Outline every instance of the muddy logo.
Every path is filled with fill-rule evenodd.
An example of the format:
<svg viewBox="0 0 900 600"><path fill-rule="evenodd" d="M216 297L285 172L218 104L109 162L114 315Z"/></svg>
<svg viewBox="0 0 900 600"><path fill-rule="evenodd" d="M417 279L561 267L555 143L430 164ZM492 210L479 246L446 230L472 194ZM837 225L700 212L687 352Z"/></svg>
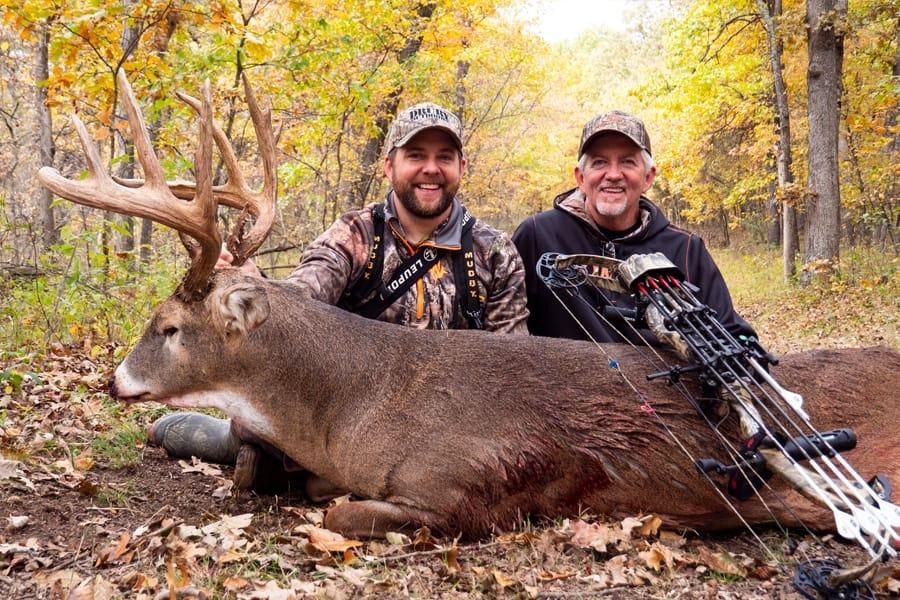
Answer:
<svg viewBox="0 0 900 600"><path fill-rule="evenodd" d="M431 262L435 260L437 256L436 251L431 248L426 248L423 252L423 257L426 262Z"/></svg>

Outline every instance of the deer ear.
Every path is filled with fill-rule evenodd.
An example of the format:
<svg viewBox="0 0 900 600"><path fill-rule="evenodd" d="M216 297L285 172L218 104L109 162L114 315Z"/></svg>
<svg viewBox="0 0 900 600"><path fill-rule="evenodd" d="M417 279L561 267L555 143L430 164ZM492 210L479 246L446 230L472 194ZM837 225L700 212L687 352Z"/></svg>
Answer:
<svg viewBox="0 0 900 600"><path fill-rule="evenodd" d="M218 328L227 339L234 336L245 337L265 321L269 316L270 308L266 292L262 287L244 282L240 282L213 292L212 314Z"/></svg>

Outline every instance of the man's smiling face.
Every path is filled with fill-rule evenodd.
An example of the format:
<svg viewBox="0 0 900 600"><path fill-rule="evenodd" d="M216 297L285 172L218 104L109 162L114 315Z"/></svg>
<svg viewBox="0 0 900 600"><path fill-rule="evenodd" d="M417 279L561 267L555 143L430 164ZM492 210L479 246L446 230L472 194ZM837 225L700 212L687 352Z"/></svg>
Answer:
<svg viewBox="0 0 900 600"><path fill-rule="evenodd" d="M416 135L403 146L397 147L393 155L386 158L384 167L397 199L410 214L421 218L430 218L439 216L448 210L458 190L466 162L461 156L450 135L439 129L426 129Z"/></svg>
<svg viewBox="0 0 900 600"><path fill-rule="evenodd" d="M575 170L575 178L586 199L585 208L592 220L602 228L614 231L624 231L637 223L639 212L639 197L651 186L655 176L655 167L646 170L640 148L627 136L612 131L599 135L591 141L584 153L586 158Z"/></svg>

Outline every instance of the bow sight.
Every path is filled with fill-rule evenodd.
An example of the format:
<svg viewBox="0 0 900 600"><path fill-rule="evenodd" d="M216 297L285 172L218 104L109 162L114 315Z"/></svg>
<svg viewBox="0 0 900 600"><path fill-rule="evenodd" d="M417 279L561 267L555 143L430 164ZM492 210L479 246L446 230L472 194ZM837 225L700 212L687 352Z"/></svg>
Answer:
<svg viewBox="0 0 900 600"><path fill-rule="evenodd" d="M768 367L778 361L753 338L735 338L718 320L715 311L698 299L699 289L685 281L679 270L661 253L633 256L623 261L603 256L544 254L537 265L537 274L551 289L568 288L573 295L579 286L591 286L600 292L611 291L631 295L636 309L624 310L607 305L594 308L596 315L609 325L615 320L637 332L638 327L649 329L659 341L672 347L687 362L647 376L648 380L662 379L675 386L685 374L696 374L702 385L717 392L717 399L703 403L692 402L719 436L718 426L731 411L737 415L743 440L738 450L726 444L730 459L727 463L710 457L694 461L700 473L727 476L727 491L740 501L759 495L759 490L775 472L784 478L801 493L827 507L833 515L837 531L844 538L857 542L872 558L863 568L841 570L833 561L807 561L799 566L795 578L796 589L807 598L872 596L869 586L857 578L870 572L879 560L896 556L900 540L900 508L890 502L890 486L883 475L866 482L840 453L854 449L857 438L850 428L821 433L814 428L803 408L803 397L782 387L769 373Z"/></svg>

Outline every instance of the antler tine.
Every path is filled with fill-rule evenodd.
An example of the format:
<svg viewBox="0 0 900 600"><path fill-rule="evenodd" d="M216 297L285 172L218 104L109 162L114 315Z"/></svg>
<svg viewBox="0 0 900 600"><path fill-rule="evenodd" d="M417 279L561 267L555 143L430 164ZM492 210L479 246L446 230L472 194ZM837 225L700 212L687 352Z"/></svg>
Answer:
<svg viewBox="0 0 900 600"><path fill-rule="evenodd" d="M214 268L220 252L221 238L216 227L217 205L212 188L212 142L213 134L212 97L209 79L203 83L203 102L199 109L199 142L195 157L196 180L196 193L191 203L196 212L197 219L208 226L207 233L211 234L202 238L196 238L196 242L181 233L180 236L192 259L191 266L179 289L186 296L204 295L209 280L209 276ZM163 179L162 185L168 187Z"/></svg>
<svg viewBox="0 0 900 600"><path fill-rule="evenodd" d="M257 250L268 234L274 222L277 197L277 164L275 158L275 143L271 123L271 111L264 112L260 109L247 77L242 75L248 106L256 134L264 171L264 186L262 192L255 192L248 186L240 168L232 146L219 124L213 123L213 135L229 176L228 183L213 188L217 201L230 207L244 210L255 217L255 223L247 233L243 233L244 218L239 218L228 241L229 248L234 257L233 264L238 267ZM188 197L191 191L190 186L171 181L170 186L178 197ZM186 93L176 92L177 96L196 111L200 111L200 102Z"/></svg>
<svg viewBox="0 0 900 600"><path fill-rule="evenodd" d="M247 258L254 253L262 243L268 234L274 222L277 200L277 172L276 149L273 129L271 107L264 112L260 108L246 74L242 74L248 107L254 127L264 170L264 186L262 192L255 197L259 200L257 208L258 212L255 224L245 236L240 249Z"/></svg>
<svg viewBox="0 0 900 600"><path fill-rule="evenodd" d="M65 178L55 169L43 166L37 175L43 185L61 197L80 204L124 214L150 219L179 231L183 240L188 236L198 241L186 243L193 262L177 293L186 300L202 298L208 288L208 277L216 262L221 244L221 238L216 228L215 215L216 205L211 186L211 179L197 188L197 199L186 202L175 197L168 188L132 91L124 74L120 71L117 77L133 135L137 154L147 180L138 186L127 186L116 183L101 166L99 154L82 122L74 115L73 120L88 161L89 176L85 180L76 181ZM210 165L207 170L211 172L211 137L208 124L205 140L201 124L201 147L205 144L207 151L199 153L198 160L205 160ZM209 115L204 120L211 124L211 101L207 99Z"/></svg>
<svg viewBox="0 0 900 600"><path fill-rule="evenodd" d="M162 169L153 147L142 115L132 89L123 70L119 69L116 77L132 133L133 140L137 156L143 170L145 179L145 185L153 188L162 187L167 187Z"/></svg>

